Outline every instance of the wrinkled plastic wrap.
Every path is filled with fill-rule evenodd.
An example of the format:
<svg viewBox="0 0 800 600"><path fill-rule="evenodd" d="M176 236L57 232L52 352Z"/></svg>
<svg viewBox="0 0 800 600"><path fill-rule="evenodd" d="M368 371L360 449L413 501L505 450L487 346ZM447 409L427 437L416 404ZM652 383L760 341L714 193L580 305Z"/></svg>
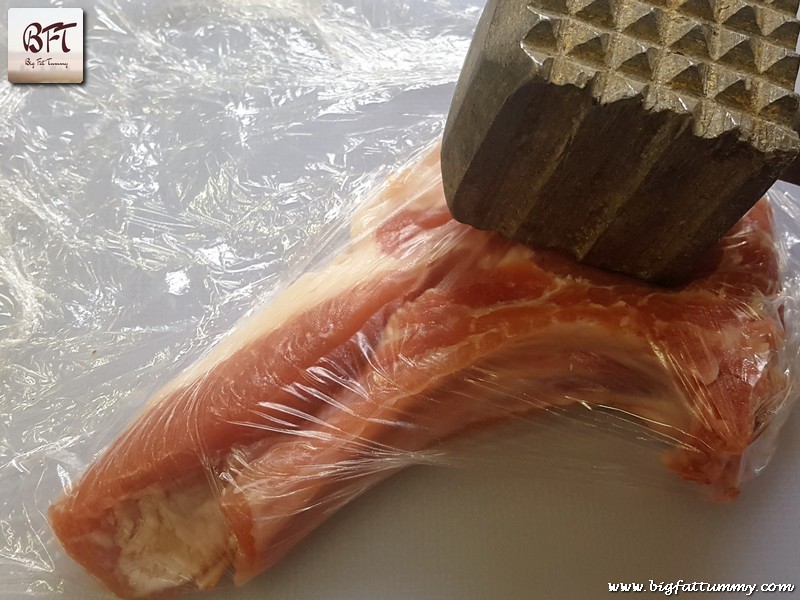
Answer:
<svg viewBox="0 0 800 600"><path fill-rule="evenodd" d="M4 219L0 224L0 360L3 538L4 592L74 597L103 594L65 555L60 546L119 596L142 598L247 580L270 567L337 510L389 476L413 464L446 464L478 435L554 415L646 437L668 468L719 498L730 498L769 461L797 378L798 203L789 191L776 188L709 256L691 284L669 291L576 265L559 254L523 248L451 221L441 193L436 146L457 74L481 7L479 2L226 2L203 6L183 2L101 3L86 8L86 85L69 87L5 86L0 93Z"/></svg>

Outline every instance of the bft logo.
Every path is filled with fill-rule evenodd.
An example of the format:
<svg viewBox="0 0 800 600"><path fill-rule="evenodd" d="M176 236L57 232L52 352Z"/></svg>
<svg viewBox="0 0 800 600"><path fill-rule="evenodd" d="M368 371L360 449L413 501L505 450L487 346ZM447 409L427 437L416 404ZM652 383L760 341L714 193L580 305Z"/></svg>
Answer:
<svg viewBox="0 0 800 600"><path fill-rule="evenodd" d="M11 8L8 12L8 80L13 83L79 83L83 81L83 10L78 8Z"/></svg>
<svg viewBox="0 0 800 600"><path fill-rule="evenodd" d="M23 33L23 46L26 52L37 53L41 51L46 43L46 52L50 53L50 45L51 41L61 40L61 48L63 53L67 53L71 51L67 44L66 30L77 27L75 22L66 24L62 22L54 23L44 27L39 22L34 22L28 25ZM43 42L42 35L45 35Z"/></svg>

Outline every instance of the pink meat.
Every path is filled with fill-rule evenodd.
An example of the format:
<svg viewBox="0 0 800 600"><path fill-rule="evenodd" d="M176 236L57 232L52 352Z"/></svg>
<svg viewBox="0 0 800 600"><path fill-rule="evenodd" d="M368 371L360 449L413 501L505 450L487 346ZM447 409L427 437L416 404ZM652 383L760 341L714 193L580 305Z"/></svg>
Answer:
<svg viewBox="0 0 800 600"><path fill-rule="evenodd" d="M712 486L720 497L736 496L749 449L764 431L788 387L779 362L784 336L778 309L778 270L769 207L762 201L712 252L691 283L671 291L584 267L559 254L525 248L452 221L444 202L436 152L388 184L356 218L351 248L323 272L303 277L274 304L247 319L200 363L163 389L121 438L88 471L81 481L50 508L51 525L69 554L123 598L159 598L184 590L213 587L230 570L239 585L273 564L335 510L392 473L417 461L420 454L452 439L545 409L579 403L615 410L674 440L674 448L664 460L682 477Z"/></svg>

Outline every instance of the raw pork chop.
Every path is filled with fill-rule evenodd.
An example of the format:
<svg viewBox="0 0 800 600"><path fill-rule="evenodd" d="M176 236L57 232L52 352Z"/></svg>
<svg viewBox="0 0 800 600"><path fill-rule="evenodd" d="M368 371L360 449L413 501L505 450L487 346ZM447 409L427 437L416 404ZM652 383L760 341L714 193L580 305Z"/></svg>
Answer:
<svg viewBox="0 0 800 600"><path fill-rule="evenodd" d="M128 429L50 509L51 524L68 553L122 598L157 598L185 590L214 587L228 571L240 585L271 565L334 511L382 479L419 459L421 453L457 437L545 409L579 403L616 410L675 441L665 462L681 476L713 487L721 497L733 497L748 468L748 450L765 430L788 388L779 360L784 335L778 312L778 272L769 209L763 200L725 237L689 284L671 291L582 266L557 253L529 249L451 220L444 201L436 151L384 187L355 219L350 247L324 271L302 277L273 304L245 320L195 366L167 385Z"/></svg>

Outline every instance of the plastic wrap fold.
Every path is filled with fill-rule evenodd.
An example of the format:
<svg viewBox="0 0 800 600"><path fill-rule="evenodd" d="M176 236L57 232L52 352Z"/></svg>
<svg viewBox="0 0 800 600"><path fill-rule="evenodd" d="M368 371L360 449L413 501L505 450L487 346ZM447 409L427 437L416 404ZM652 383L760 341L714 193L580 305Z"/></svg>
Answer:
<svg viewBox="0 0 800 600"><path fill-rule="evenodd" d="M436 143L482 1L300 0L214 2L100 0L86 5L86 83L81 86L5 86L0 89L0 430L0 597L106 597L76 563L122 598L153 598L249 580L274 564L337 510L386 478L413 464L446 464L477 437L510 425L522 430L551 417L625 426L621 435L647 438L635 448L654 447L668 470L727 500L768 463L797 385L800 203L793 189L775 188L709 255L690 284L676 289L658 288L578 265L560 254L524 248L452 221L443 200Z"/></svg>

